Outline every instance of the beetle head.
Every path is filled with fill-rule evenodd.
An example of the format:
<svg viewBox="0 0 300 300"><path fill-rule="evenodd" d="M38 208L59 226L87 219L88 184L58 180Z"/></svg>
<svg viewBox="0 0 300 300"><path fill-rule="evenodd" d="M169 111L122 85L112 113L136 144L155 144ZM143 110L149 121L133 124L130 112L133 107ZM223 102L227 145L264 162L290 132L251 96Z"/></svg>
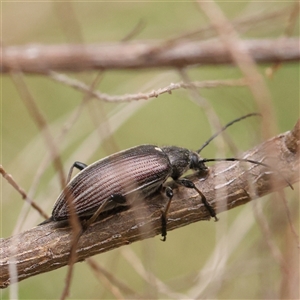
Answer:
<svg viewBox="0 0 300 300"><path fill-rule="evenodd" d="M163 152L167 155L170 162L172 168L170 176L171 177L176 180L177 179L183 175L184 173L190 169L197 171L202 171L207 169L207 168L198 153L189 150L185 148L175 147L176 146L171 146L169 147L164 147L162 148Z"/></svg>
<svg viewBox="0 0 300 300"><path fill-rule="evenodd" d="M205 164L203 160L198 153L191 151L190 152L190 169L197 171L203 171L207 170L207 166Z"/></svg>

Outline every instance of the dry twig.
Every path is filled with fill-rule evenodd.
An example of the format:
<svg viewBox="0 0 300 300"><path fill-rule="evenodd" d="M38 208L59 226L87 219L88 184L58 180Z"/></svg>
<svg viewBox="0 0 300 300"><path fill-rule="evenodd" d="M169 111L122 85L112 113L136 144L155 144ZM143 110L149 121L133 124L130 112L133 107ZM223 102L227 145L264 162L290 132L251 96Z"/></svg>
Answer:
<svg viewBox="0 0 300 300"><path fill-rule="evenodd" d="M287 186L285 178L292 183L298 182L300 174L299 169L299 150L300 120L293 130L276 136L252 149L244 153L243 157L275 165L282 176L275 172L271 174L270 170L258 165L247 166L238 162L230 163L231 167L227 168L229 163L219 163L211 167L205 179L194 174L190 177L206 196L208 201L220 212L231 209ZM5 288L12 282L20 281L30 277L62 267L68 263L71 241L70 228L58 227L59 223L53 222L42 226L38 226L12 237L0 241L1 256L0 264L1 268L0 287ZM77 252L78 261L82 261L90 256L157 235L161 233L161 214L160 210L166 202L164 195L158 195L146 200L140 205L116 214L112 214L106 218L91 225L80 239ZM168 231L202 220L207 220L209 216L197 194L193 191L181 187L176 189L169 214ZM9 269L9 264L16 264L17 270L17 278L10 278ZM218 175L226 180L225 184L217 186ZM224 195L224 197L216 199L215 194Z"/></svg>
<svg viewBox="0 0 300 300"><path fill-rule="evenodd" d="M160 68L166 67L171 68L182 68L190 65L227 64L232 64L233 60L231 55L227 48L219 41L215 40L207 41L185 41L166 47L164 41L149 41L120 43L83 45L73 44L51 45L42 45L36 44L21 46L8 46L2 48L2 59L0 63L1 72L4 73L16 70L26 73L41 73L46 74L50 71L75 72L94 70L125 69ZM266 63L298 61L300 60L299 38L283 38L279 39L243 40L239 41L239 47L249 54L256 63Z"/></svg>

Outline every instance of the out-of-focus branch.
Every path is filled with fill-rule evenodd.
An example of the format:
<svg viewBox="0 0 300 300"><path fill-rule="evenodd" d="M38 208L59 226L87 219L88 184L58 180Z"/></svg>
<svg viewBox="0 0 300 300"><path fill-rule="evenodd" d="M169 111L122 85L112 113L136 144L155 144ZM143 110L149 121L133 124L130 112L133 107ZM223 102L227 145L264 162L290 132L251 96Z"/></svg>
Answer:
<svg viewBox="0 0 300 300"><path fill-rule="evenodd" d="M212 80L199 81L195 81L188 83L182 82L172 83L167 86L152 91L147 93L126 94L122 95L114 95L103 93L99 91L95 90L91 90L89 86L82 82L78 80L69 77L65 75L54 72L49 72L49 77L56 81L72 87L86 94L88 94L100 100L110 102L123 102L128 101L147 100L152 98L156 98L163 94L167 93L171 94L175 90L179 89L202 88L232 87L247 86L248 84L246 80L242 78L238 79Z"/></svg>
<svg viewBox="0 0 300 300"><path fill-rule="evenodd" d="M16 70L26 73L48 73L49 71L76 72L91 70L125 69L160 68L164 67L171 68L180 68L191 65L228 64L233 63L231 55L221 42L217 40L209 40L207 41L182 41L166 44L162 41L141 41L121 43L81 45L76 44L48 45L44 45L34 44L22 46L2 46L1 50L2 54L0 67L2 73L4 73ZM249 53L256 63L269 63L280 62L299 61L300 57L299 38L280 38L282 39L241 40L238 45Z"/></svg>
<svg viewBox="0 0 300 300"><path fill-rule="evenodd" d="M291 183L299 182L300 173L299 149L300 137L300 120L292 130L274 137L267 141L244 153L241 157L266 163L276 167L272 170L262 166L235 162L228 162L218 163L211 167L205 177L195 175L189 176L218 212L228 210L275 191L280 190L287 186L286 179ZM71 240L72 238L70 228L62 227L56 221L40 226L38 226L12 237L0 240L0 287L5 288L12 282L20 281L32 276L47 272L65 266L68 262ZM81 237L77 249L78 260L81 261L91 256L125 245L157 235L161 233L161 209L166 203L166 198L162 195L156 195L147 200L143 200L141 204L128 210L113 214L91 225ZM182 187L174 189L175 194L168 216L168 231L199 221L209 219L208 213L204 207L198 194L193 190ZM17 272L17 278L10 278L9 269L10 264L16 264Z"/></svg>

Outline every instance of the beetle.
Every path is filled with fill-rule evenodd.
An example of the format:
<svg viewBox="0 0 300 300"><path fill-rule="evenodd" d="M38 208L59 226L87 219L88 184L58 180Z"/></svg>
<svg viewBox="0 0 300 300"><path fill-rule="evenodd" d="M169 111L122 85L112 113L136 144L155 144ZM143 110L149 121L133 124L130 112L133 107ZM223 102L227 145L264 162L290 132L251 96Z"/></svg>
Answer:
<svg viewBox="0 0 300 300"><path fill-rule="evenodd" d="M207 169L204 163L199 159L199 155L195 152L186 149L173 146L167 147L159 147L155 145L139 145L119 152L88 165L88 166L79 162L75 162L72 167L70 173L74 167L82 170L70 181L65 189L59 196L53 208L51 220L55 221L66 220L69 216L69 208L66 199L69 190L70 191L77 215L82 218L92 216L84 225L85 227L94 222L100 213L111 210L119 206L130 206L140 197L147 197L164 187L166 196L170 199L166 208L162 214L162 235L164 241L166 236L166 218L173 194L172 188L168 186L163 187L164 182L170 177L178 184L190 188L196 189L202 198L202 201L212 217L217 220L215 211L207 201L203 194L197 188L192 181L185 178L179 178L189 169L197 171L202 171Z"/></svg>
<svg viewBox="0 0 300 300"><path fill-rule="evenodd" d="M251 113L234 120L226 125L218 132L211 137L201 148L196 151L192 151L188 149L174 146L159 147L155 145L141 145L124 150L99 160L89 165L79 162L75 162L71 168L68 177L68 183L64 190L62 191L53 207L52 216L41 224L51 221L67 220L70 216L70 207L67 197L70 196L77 216L81 218L89 218L84 224L84 228L86 228L97 219L100 213L122 206L129 206L138 199L150 196L156 192L164 190L168 200L166 207L162 212L161 220L162 222L162 240L165 241L167 233L167 215L173 195L172 187L163 185L169 177L171 178L179 185L196 190L201 197L203 203L210 215L216 221L218 220L215 210L208 202L203 194L195 185L192 181L182 176L190 169L197 172L206 171L208 167L204 164L209 161L244 161L268 167L266 164L252 160L235 158L213 159L203 159L199 154L206 145L219 134L234 123L251 116L258 115L255 113ZM72 172L74 168L79 168L80 172L70 180Z"/></svg>

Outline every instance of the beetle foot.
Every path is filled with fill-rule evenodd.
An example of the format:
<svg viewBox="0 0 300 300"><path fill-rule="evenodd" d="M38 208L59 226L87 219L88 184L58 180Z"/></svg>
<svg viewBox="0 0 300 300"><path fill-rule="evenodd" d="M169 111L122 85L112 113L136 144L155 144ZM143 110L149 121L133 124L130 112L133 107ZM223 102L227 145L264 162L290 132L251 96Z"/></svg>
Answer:
<svg viewBox="0 0 300 300"><path fill-rule="evenodd" d="M167 220L166 216L165 211L162 210L161 212L162 212L161 218L162 226L161 234L162 238L161 241L166 241L167 229Z"/></svg>

